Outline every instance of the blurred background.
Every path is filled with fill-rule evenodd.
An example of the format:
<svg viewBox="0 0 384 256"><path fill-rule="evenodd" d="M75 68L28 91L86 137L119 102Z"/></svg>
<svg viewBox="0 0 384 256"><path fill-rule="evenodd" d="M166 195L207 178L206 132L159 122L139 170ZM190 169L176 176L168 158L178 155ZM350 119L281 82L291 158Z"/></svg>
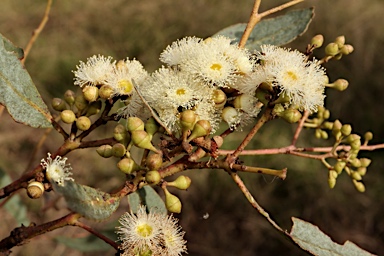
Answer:
<svg viewBox="0 0 384 256"><path fill-rule="evenodd" d="M48 23L34 45L25 65L48 106L52 97L61 97L67 89L78 90L73 84L72 70L82 61L95 54L101 54L121 59L128 57L138 59L150 73L161 65L158 56L169 43L185 36L207 37L232 24L247 21L253 4L251 0L232 1L218 0L173 1L169 0L123 0L105 1L77 0L73 1L54 1ZM288 166L288 176L284 181L261 175L241 175L257 200L284 229L290 230L292 215L316 225L338 243L349 240L372 253L379 254L384 253L384 162L382 149L374 152L364 152L360 154L373 160L365 177L366 193L360 193L356 191L349 177L344 174L338 178L336 187L331 190L327 184L327 170L320 163L291 156L241 157L247 164L280 169ZM346 41L354 46L355 50L353 54L325 65L331 81L341 78L349 79L350 85L346 92L329 91L325 104L331 111L331 119L340 119L342 123L351 123L355 132L362 135L368 130L374 133L373 143L384 143L384 100L383 73L384 59L380 54L384 45L384 32L381 26L384 22L384 4L381 0L359 1L340 0L304 1L292 9L315 6L315 17L307 32L288 46L304 51L311 37L319 33L324 35L326 43L333 41L336 36L345 35ZM188 241L189 255L308 255L277 233L272 226L251 207L227 174L223 171L194 170L186 172L192 179L192 187L187 191L172 191L183 199L183 212L178 216ZM63 140L55 131L48 135L48 139L35 155L31 154L45 130L37 130L14 123L7 113L2 113L0 125L0 166L15 180L23 171L37 165L48 151L54 151ZM0 33L17 45L24 48L27 44L33 30L39 25L45 9L46 0L2 0L0 4ZM74 169L75 177L80 183L111 191L119 186L124 178L115 167L116 159L100 159L93 148L73 152L67 156ZM90 252L80 252L66 246L54 239L61 236L82 238L88 236L86 232L70 226L33 239L26 245L13 249L15 255L99 255L102 251ZM23 203L27 205L30 219L39 224L58 218L67 213L64 202L50 193L43 199L31 201L20 191ZM274 120L259 132L252 145L254 148L277 147L289 145L295 126ZM1 220L0 239L6 237L17 224L9 212L0 209ZM332 145L332 141L325 142L314 139L314 131L304 131L298 146L313 146ZM127 203L123 201L119 211L107 223L89 224L99 229L112 228L119 215L128 209ZM269 0L261 2L261 10L266 10L286 1ZM235 148L241 135L228 136L229 143L226 148ZM100 135L110 137L111 125L97 129ZM101 253L113 256L113 249ZM323 56L323 52L319 50L316 55Z"/></svg>

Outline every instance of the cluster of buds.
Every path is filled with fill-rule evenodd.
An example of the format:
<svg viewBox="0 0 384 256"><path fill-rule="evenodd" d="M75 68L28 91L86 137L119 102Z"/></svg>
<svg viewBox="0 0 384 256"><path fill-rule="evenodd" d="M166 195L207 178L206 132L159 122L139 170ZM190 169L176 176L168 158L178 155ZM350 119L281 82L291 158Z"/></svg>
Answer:
<svg viewBox="0 0 384 256"><path fill-rule="evenodd" d="M53 98L51 104L54 110L59 111L61 119L64 123L69 124L73 124L74 122L78 130L83 131L88 130L91 126L91 121L89 117L99 113L102 107L102 101L98 99L98 87L90 87L86 86L88 87L84 87L81 93L77 95L71 90L67 90L64 94L63 98Z"/></svg>

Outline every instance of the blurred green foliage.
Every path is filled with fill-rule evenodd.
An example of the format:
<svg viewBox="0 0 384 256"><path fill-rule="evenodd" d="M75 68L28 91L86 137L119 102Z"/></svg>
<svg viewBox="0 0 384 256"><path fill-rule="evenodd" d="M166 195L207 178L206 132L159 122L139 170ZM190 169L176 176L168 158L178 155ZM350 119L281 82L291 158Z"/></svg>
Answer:
<svg viewBox="0 0 384 256"><path fill-rule="evenodd" d="M248 0L237 1L201 0L192 1L150 0L134 1L128 0L100 1L79 0L75 1L54 1L48 23L34 45L25 66L47 103L53 97L59 97L68 89L75 90L72 72L78 63L95 54L112 55L115 59L136 58L151 72L161 65L158 58L162 50L174 40L186 36L208 37L223 28L236 23L247 21L254 1ZM355 190L349 178L344 174L339 178L335 189L329 190L327 183L327 169L317 162L288 156L241 157L245 162L264 167L277 168L288 167L288 175L285 181L262 175L241 175L258 201L283 228L290 229L290 216L296 216L317 225L337 242L350 240L372 253L384 252L384 205L382 181L384 177L383 150L362 153L374 160L365 178L367 190L363 195ZM329 92L326 102L333 119L339 118L343 123L352 123L354 130L361 134L368 130L374 131L374 142L384 142L384 120L382 116L384 102L381 98L384 92L382 84L384 60L380 55L384 39L384 32L381 25L384 21L382 1L314 0L305 2L294 8L315 6L316 16L307 33L288 46L304 51L312 35L323 33L327 44L342 33L354 47L355 52L339 61L325 64L331 81L341 77L349 80L350 85L346 92ZM192 187L186 192L176 192L182 199L184 212L179 216L188 241L189 255L307 255L279 235L248 203L227 174L222 171L191 170L186 172L192 179ZM46 1L2 0L0 6L0 32L20 47L25 47L33 31L38 25L43 15ZM3 115L0 131L3 136L0 162L4 169L16 170L10 175L15 179L26 167L28 158L43 130L29 136L31 129L14 123ZM86 184L108 190L121 183L122 175L117 172L114 160L99 159L93 149L71 153L68 158L75 170L75 178ZM255 138L252 146L257 148L285 146L290 142L295 127L278 121L273 121L261 130ZM18 255L30 255L39 251L39 256L58 254L84 255L51 241L42 252L40 247L42 241L63 233L73 234L77 231L73 228L55 232L15 250ZM46 151L55 149L62 139L56 134L52 134L37 157L44 157ZM33 218L38 224L62 215L62 212L37 212ZM323 145L313 137L313 131L305 131L299 145L308 146ZM264 1L260 9L264 10L286 1ZM231 135L227 138L232 141L227 147L234 148L240 135ZM11 222L0 234L3 238L16 224ZM101 134L107 134L107 127L99 129ZM322 58L322 51L317 51L316 55ZM32 164L38 164L40 159L34 159Z"/></svg>

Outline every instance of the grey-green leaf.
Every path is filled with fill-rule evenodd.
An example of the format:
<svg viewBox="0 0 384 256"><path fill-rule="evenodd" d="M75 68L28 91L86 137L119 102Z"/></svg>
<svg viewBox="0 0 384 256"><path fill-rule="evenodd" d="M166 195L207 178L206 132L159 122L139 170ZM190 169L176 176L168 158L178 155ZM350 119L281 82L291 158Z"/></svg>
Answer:
<svg viewBox="0 0 384 256"><path fill-rule="evenodd" d="M167 214L167 210L164 202L156 191L150 186L145 186L134 193L133 193L128 196L128 200L131 210L133 213L137 213L140 204L146 205L147 209L153 212Z"/></svg>
<svg viewBox="0 0 384 256"><path fill-rule="evenodd" d="M260 46L264 44L270 44L278 46L284 45L292 41L305 32L313 18L314 14L314 8L308 8L287 12L286 14L273 18L266 19L259 22L252 31L245 47L250 50L260 50ZM247 23L240 23L228 27L216 33L214 36L222 35L231 38L233 44L237 43L239 42L246 27Z"/></svg>
<svg viewBox="0 0 384 256"><path fill-rule="evenodd" d="M37 128L46 128L51 127L51 116L46 105L43 101L32 80L28 73L19 60L23 55L19 48L15 46L7 39L0 34L0 104L4 105L14 120L17 122Z"/></svg>
<svg viewBox="0 0 384 256"><path fill-rule="evenodd" d="M22 202L20 195L14 195L5 203L4 207L9 213L9 214L13 216L19 225L23 224L26 226L30 224L30 221L27 215L27 209L26 205ZM3 187L11 183L11 179L0 167L0 187ZM5 200L7 199L2 199Z"/></svg>
<svg viewBox="0 0 384 256"><path fill-rule="evenodd" d="M107 193L100 191L88 186L78 184L72 181L65 181L65 186L60 186L54 183L53 186L55 191L63 195L67 203L68 208L73 211L79 213L84 217L88 219L99 221L106 219L111 216L113 212L115 212L119 205L120 199L119 197L114 197Z"/></svg>
<svg viewBox="0 0 384 256"><path fill-rule="evenodd" d="M314 255L321 256L371 256L374 255L360 248L356 245L350 241L346 241L343 245L338 244L332 241L330 237L322 232L318 227L310 223L304 221L300 219L292 217L293 225L292 229L290 233L291 238L304 250L308 251Z"/></svg>

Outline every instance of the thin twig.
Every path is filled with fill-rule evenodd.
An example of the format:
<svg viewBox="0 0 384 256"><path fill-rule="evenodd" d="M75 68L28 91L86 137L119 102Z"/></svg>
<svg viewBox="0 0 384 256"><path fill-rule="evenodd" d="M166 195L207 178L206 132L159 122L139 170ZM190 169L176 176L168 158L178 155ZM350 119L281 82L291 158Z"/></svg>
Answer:
<svg viewBox="0 0 384 256"><path fill-rule="evenodd" d="M289 2L276 7L268 10L264 12L259 14L260 18L263 18L269 15L277 12L292 6L304 1L306 0L293 0Z"/></svg>
<svg viewBox="0 0 384 256"><path fill-rule="evenodd" d="M297 127L294 135L293 138L291 145L295 146L301 132L303 127L304 127L304 124L309 115L309 112L308 111L304 111L304 113L298 125L298 127Z"/></svg>
<svg viewBox="0 0 384 256"><path fill-rule="evenodd" d="M113 247L114 249L119 250L119 244L118 244L104 235L100 233L88 226L81 222L77 220L73 225L82 228L87 231L96 236Z"/></svg>
<svg viewBox="0 0 384 256"><path fill-rule="evenodd" d="M38 27L33 31L32 36L29 41L24 51L24 57L21 61L22 64L24 64L35 41L41 32L44 28L49 18L49 15L52 3L53 0L48 0L47 4L43 18L40 23Z"/></svg>

